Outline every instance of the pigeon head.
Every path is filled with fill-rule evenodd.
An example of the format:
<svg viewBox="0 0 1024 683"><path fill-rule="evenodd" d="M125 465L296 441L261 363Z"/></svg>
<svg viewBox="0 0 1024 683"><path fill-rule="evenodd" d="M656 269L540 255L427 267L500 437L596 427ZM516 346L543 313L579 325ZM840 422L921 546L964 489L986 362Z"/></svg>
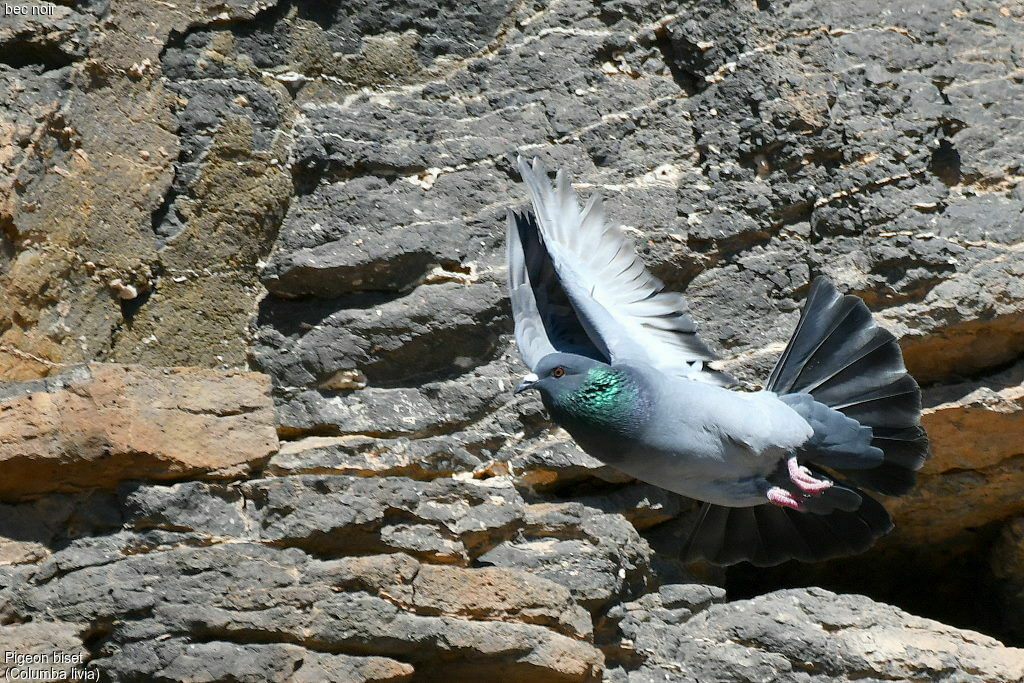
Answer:
<svg viewBox="0 0 1024 683"><path fill-rule="evenodd" d="M554 396L578 389L590 370L597 367L611 367L604 363L584 356L566 353L552 353L541 359L535 368L535 372L528 375L517 385L513 393L517 394L528 389L535 389L541 392L543 396Z"/></svg>
<svg viewBox="0 0 1024 683"><path fill-rule="evenodd" d="M530 388L538 390L547 409L563 423L610 428L618 431L627 424L635 423L642 402L638 385L634 377L627 371L588 357L563 353L553 353L541 359L536 368L536 372L529 375L516 387L515 394Z"/></svg>

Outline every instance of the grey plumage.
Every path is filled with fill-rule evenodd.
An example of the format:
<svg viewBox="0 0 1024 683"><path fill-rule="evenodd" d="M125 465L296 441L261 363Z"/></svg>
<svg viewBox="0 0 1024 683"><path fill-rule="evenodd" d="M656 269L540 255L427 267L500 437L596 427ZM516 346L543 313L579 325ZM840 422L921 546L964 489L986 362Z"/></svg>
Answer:
<svg viewBox="0 0 1024 683"><path fill-rule="evenodd" d="M532 372L516 390L537 389L549 413L589 454L635 477L705 502L683 555L725 565L744 560L765 566L793 558L808 561L863 551L892 527L888 514L863 488L890 494L906 493L928 453L927 439L919 424L920 391L905 369L894 336L876 326L859 298L840 295L824 277L813 281L798 327L762 392L729 391L735 380L708 364L716 357L700 338L681 294L663 291L663 284L649 273L621 229L606 222L600 200L595 193L581 210L566 174L559 170L553 188L541 163L518 162L532 201L533 213L508 213L509 286L518 350Z"/></svg>

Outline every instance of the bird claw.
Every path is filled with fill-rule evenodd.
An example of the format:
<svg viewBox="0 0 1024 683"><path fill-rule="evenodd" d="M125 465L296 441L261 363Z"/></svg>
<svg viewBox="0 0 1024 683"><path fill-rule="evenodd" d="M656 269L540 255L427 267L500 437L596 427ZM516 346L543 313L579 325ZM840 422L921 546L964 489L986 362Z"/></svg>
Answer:
<svg viewBox="0 0 1024 683"><path fill-rule="evenodd" d="M834 484L831 480L817 478L807 467L800 465L796 457L792 456L787 459L786 464L790 480L799 492L795 492L779 486L771 486L766 492L766 496L769 502L775 505L801 511L806 509L801 499L819 496Z"/></svg>
<svg viewBox="0 0 1024 683"><path fill-rule="evenodd" d="M800 511L804 509L801 502L795 498L791 492L781 487L773 486L767 490L766 495L769 502L775 505Z"/></svg>
<svg viewBox="0 0 1024 683"><path fill-rule="evenodd" d="M787 467L790 479L794 485L798 487L803 494L814 496L819 495L832 486L834 482L824 479L819 479L815 477L809 469L799 464L796 456L792 456L787 459Z"/></svg>

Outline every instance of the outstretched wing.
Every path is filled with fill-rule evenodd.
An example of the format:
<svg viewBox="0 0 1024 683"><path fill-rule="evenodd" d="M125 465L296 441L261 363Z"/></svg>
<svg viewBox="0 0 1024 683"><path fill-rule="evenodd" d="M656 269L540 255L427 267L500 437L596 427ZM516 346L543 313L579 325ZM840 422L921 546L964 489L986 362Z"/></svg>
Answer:
<svg viewBox="0 0 1024 683"><path fill-rule="evenodd" d="M609 360L590 340L559 282L550 258L541 242L536 220L532 214L519 214L509 211L507 222L507 248L508 282L514 322L517 347L524 362L532 371L542 357L554 352L573 353L608 362Z"/></svg>
<svg viewBox="0 0 1024 683"><path fill-rule="evenodd" d="M717 358L697 334L697 325L689 315L685 300L680 293L662 291L664 284L648 271L620 227L606 223L600 198L595 192L581 211L566 174L559 170L553 189L540 160L534 159L532 168L521 156L518 161L519 170L529 190L543 245L561 287L577 316L580 325L597 349L612 362L644 362L670 375L682 376L724 386L733 384L734 380L726 374L707 367L706 362Z"/></svg>

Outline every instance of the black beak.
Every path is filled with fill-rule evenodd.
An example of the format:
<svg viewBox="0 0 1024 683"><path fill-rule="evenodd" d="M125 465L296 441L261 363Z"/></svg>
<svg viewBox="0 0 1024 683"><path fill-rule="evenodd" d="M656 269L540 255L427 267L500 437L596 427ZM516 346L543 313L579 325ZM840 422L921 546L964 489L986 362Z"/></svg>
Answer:
<svg viewBox="0 0 1024 683"><path fill-rule="evenodd" d="M532 387L539 379L537 375L533 373L531 373L524 377L522 381L516 385L512 394L518 394Z"/></svg>

